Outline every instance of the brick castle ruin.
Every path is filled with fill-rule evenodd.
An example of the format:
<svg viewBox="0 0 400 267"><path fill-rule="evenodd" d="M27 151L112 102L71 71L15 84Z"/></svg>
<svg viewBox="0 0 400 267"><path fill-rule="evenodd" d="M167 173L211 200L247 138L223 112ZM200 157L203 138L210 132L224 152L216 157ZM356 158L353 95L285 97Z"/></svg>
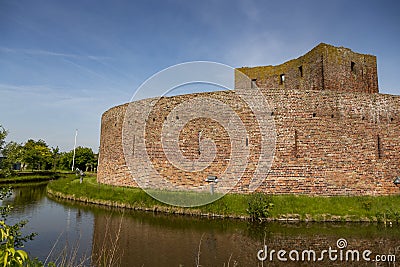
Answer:
<svg viewBox="0 0 400 267"><path fill-rule="evenodd" d="M249 95L253 87L257 87L269 103L268 116L274 123L276 137L271 168L262 174L262 182L257 190L268 193L279 194L341 195L381 195L398 194L400 190L393 182L400 173L400 96L379 94L376 56L356 53L347 48L333 46L321 43L306 54L277 66L245 67L236 69L249 77L248 84L243 85L238 79L235 85L245 87ZM202 139L212 139L216 148L216 156L209 166L200 171L183 170L170 163L163 150L161 135L163 124L174 108L182 103L202 98L214 99L230 106L243 123L247 133L244 144L248 150L248 161L240 179L231 192L248 193L250 181L256 170L262 155L260 131L252 111L241 98L232 91L217 91L160 98L154 106L154 99L146 99L114 107L105 112L102 117L98 177L100 183L124 186L136 186L138 177L148 180L150 187L152 179L156 179L153 172L143 169L143 155L134 154L138 146L145 147L148 159L156 172L170 182L183 188L201 186L209 175L219 176L228 168L232 145L227 130L211 118L197 118L188 122L179 134L179 148L186 159L195 160L200 157L200 132ZM123 129L125 112L129 106L132 110L130 121L139 127L133 128L129 146L132 150L133 167L128 168L125 158L123 144ZM153 104L149 116L143 116L143 110ZM174 119L179 120L179 114L174 114Z"/></svg>

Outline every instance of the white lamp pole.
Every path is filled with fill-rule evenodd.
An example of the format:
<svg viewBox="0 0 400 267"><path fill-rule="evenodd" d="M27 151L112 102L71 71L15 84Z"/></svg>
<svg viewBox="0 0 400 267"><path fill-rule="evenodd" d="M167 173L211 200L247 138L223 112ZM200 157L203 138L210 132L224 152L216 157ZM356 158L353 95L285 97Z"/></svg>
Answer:
<svg viewBox="0 0 400 267"><path fill-rule="evenodd" d="M72 171L74 171L75 159L75 154L76 144L78 132L78 129L76 129L75 135L75 139L73 153L72 169Z"/></svg>

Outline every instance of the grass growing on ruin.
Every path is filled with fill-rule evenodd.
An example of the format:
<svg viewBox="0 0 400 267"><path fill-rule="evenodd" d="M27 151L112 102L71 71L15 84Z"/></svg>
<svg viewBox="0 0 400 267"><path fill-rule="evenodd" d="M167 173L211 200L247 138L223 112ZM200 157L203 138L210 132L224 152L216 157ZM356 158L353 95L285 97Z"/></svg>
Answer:
<svg viewBox="0 0 400 267"><path fill-rule="evenodd" d="M200 215L201 214L212 214L236 217L248 217L249 213L247 211L251 202L252 195L234 194L228 194L213 203L204 206L191 208L176 208L160 202L154 199L140 188L131 188L106 185L97 183L95 177L85 177L83 184L79 184L79 180L75 175L71 175L67 178L63 178L50 182L48 186L48 191L51 195L83 201L106 205L148 210L176 213ZM284 195L273 195L268 197L268 201L273 203L273 208L268 210L270 219L312 221L391 221L396 222L400 221L400 196L358 197L349 197L345 196L337 197L327 197ZM195 195L197 193L187 193ZM178 194L174 192L170 194Z"/></svg>

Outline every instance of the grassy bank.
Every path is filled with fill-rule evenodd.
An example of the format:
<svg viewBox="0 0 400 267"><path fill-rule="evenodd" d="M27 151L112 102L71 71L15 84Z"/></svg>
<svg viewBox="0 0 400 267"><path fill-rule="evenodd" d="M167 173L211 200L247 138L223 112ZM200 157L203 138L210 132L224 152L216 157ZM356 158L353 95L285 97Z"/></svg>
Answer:
<svg viewBox="0 0 400 267"><path fill-rule="evenodd" d="M2 178L0 178L0 184L7 184L20 183L39 182L53 180L67 175L67 173L54 172L48 171L37 171L29 172L23 171L25 172L16 172L12 175L8 177Z"/></svg>
<svg viewBox="0 0 400 267"><path fill-rule="evenodd" d="M228 194L211 204L193 208L181 208L169 206L154 199L138 188L129 188L98 184L94 176L85 177L84 181L81 185L78 180L73 174L66 178L59 179L48 184L48 192L51 196L97 204L128 208L133 209L193 215L241 218L249 218L248 209L263 207L269 203L273 203L273 208L269 210L268 219L273 220L302 221L340 221L395 222L400 222L400 196L358 197L323 197L280 195L268 196L264 203L254 202L254 195Z"/></svg>

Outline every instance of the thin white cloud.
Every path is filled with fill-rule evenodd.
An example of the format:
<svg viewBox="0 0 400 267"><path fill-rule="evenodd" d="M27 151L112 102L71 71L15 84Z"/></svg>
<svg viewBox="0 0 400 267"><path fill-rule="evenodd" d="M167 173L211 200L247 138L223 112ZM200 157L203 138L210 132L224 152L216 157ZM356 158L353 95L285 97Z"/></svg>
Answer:
<svg viewBox="0 0 400 267"><path fill-rule="evenodd" d="M113 78L109 75L105 75L83 65L84 64L79 64L69 59L64 58L63 61L74 66L75 67L100 79L106 82L110 82L114 87L113 90L123 94L125 94L125 92L120 88L124 88L125 85L120 81Z"/></svg>
<svg viewBox="0 0 400 267"><path fill-rule="evenodd" d="M1 102L4 104L8 103L7 98L18 101L19 104L22 101L26 101L32 104L44 107L53 106L61 108L63 105L67 106L71 104L88 104L92 105L96 103L101 106L107 105L111 101L123 101L125 98L129 100L125 94L117 94L114 89L114 94L110 97L110 91L105 89L101 90L96 90L95 94L92 88L83 88L71 90L70 88L53 87L45 85L17 85L0 83L0 93L2 96Z"/></svg>
<svg viewBox="0 0 400 267"><path fill-rule="evenodd" d="M56 52L44 50L36 49L18 49L0 46L0 51L7 53L17 53L30 55L35 56L46 56L59 57L75 59L83 59L94 60L96 61L101 60L110 59L110 57L99 56L89 55L84 55L65 53Z"/></svg>
<svg viewBox="0 0 400 267"><path fill-rule="evenodd" d="M0 84L0 91L7 92L11 92L19 94L27 94L25 93L33 94L37 94L42 95L40 94L47 95L51 91L50 88L42 85L22 85L4 84Z"/></svg>
<svg viewBox="0 0 400 267"><path fill-rule="evenodd" d="M86 94L82 93L83 90L76 91L78 90L71 91L64 88L57 88L51 87L44 85L22 85L4 84L0 84L0 92L4 99L0 102L4 106L13 103L19 103L23 105L23 109L27 109L30 105L43 108L48 107L56 107L61 110L63 106L67 106L72 103L80 103L84 102L88 103L93 100L92 97Z"/></svg>

